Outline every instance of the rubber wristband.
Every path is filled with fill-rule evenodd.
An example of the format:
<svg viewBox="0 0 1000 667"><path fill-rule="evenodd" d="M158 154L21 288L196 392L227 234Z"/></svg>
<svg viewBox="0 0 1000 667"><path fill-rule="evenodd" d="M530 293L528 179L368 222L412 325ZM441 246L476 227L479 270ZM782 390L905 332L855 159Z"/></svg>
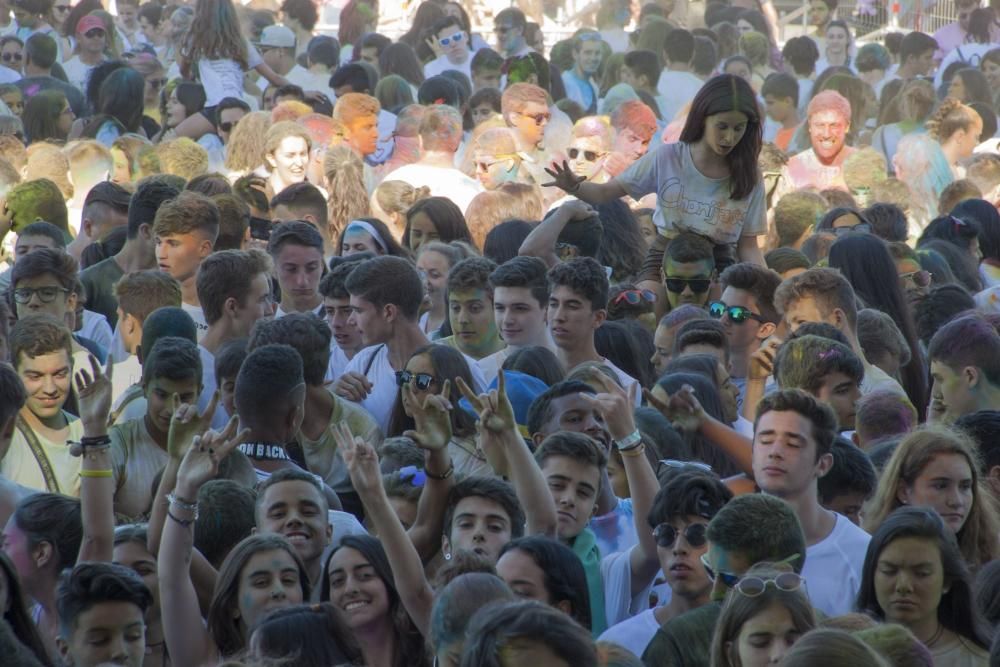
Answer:
<svg viewBox="0 0 1000 667"><path fill-rule="evenodd" d="M440 481L444 481L451 477L455 471L455 467L453 461L449 463L449 467L445 473L439 475L431 472L430 470L425 469L424 472L428 478Z"/></svg>
<svg viewBox="0 0 1000 667"><path fill-rule="evenodd" d="M79 477L84 478L111 478L113 475L113 471L109 469L105 470L80 470Z"/></svg>

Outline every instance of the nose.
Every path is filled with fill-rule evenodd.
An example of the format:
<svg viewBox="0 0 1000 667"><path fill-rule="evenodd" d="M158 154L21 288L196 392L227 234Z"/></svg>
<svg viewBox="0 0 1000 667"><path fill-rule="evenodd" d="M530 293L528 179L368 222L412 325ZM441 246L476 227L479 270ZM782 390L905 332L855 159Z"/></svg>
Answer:
<svg viewBox="0 0 1000 667"><path fill-rule="evenodd" d="M947 496L947 505L951 508L961 508L965 503L961 490L956 486L952 492Z"/></svg>
<svg viewBox="0 0 1000 667"><path fill-rule="evenodd" d="M110 662L117 664L127 664L128 654L124 635L114 632L109 640L109 650L111 658Z"/></svg>
<svg viewBox="0 0 1000 667"><path fill-rule="evenodd" d="M769 664L779 664L790 647L790 643L786 640L782 638L776 638L772 645L769 660Z"/></svg>
<svg viewBox="0 0 1000 667"><path fill-rule="evenodd" d="M277 600L284 599L286 596L285 588L280 579L276 577L271 587L270 596L273 599Z"/></svg>

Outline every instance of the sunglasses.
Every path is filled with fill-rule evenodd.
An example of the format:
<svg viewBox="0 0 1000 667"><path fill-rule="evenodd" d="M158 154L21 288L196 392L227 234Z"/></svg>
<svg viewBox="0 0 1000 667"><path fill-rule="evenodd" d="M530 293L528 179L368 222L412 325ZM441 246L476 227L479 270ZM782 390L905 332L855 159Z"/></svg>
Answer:
<svg viewBox="0 0 1000 667"><path fill-rule="evenodd" d="M168 78L160 78L156 79L147 79L147 81L152 88L157 90L165 86L168 82Z"/></svg>
<svg viewBox="0 0 1000 667"><path fill-rule="evenodd" d="M735 324L742 324L751 319L763 322L762 317L754 313L748 308L741 306L728 306L724 303L720 301L714 301L709 304L708 313L715 319L722 319L723 316L727 316Z"/></svg>
<svg viewBox="0 0 1000 667"><path fill-rule="evenodd" d="M219 128L222 132L226 133L230 133L233 129L236 123L234 122L219 122Z"/></svg>
<svg viewBox="0 0 1000 667"><path fill-rule="evenodd" d="M712 280L697 278L693 279L677 278L668 278L664 277L664 282L666 289L670 292L678 294L684 292L685 288L690 288L691 291L698 294L707 292L710 288Z"/></svg>
<svg viewBox="0 0 1000 667"><path fill-rule="evenodd" d="M846 226L836 227L832 230L836 236L841 236L852 232L865 233L871 233L871 225L868 223L862 222L851 226Z"/></svg>
<svg viewBox="0 0 1000 667"><path fill-rule="evenodd" d="M23 305L29 303L35 294L41 303L50 303L54 301L59 294L67 294L71 291L65 288L50 286L52 287L27 288L29 287L18 288L13 291L15 302Z"/></svg>
<svg viewBox="0 0 1000 667"><path fill-rule="evenodd" d="M21 62L23 58L23 54L19 52L9 53L5 53L0 56L4 62L9 62L13 61L17 62Z"/></svg>
<svg viewBox="0 0 1000 667"><path fill-rule="evenodd" d="M65 13L71 11L71 5L55 5L53 8L55 12Z"/></svg>
<svg viewBox="0 0 1000 667"><path fill-rule="evenodd" d="M707 525L702 523L696 523L688 525L682 533L678 531L668 523L664 523L659 525L654 529L653 534L658 547L665 548L669 548L673 547L679 534L683 534L685 541L692 547L698 548L702 546L706 543L707 539L706 535Z"/></svg>
<svg viewBox="0 0 1000 667"><path fill-rule="evenodd" d="M669 459L663 459L658 462L656 474L659 478L666 468L671 469L681 469L691 467L696 468L705 472L713 473L711 465L698 461L685 461Z"/></svg>
<svg viewBox="0 0 1000 667"><path fill-rule="evenodd" d="M435 376L424 373L413 373L409 371L404 370L396 372L397 385L401 387L413 381L417 389L425 392L435 380Z"/></svg>
<svg viewBox="0 0 1000 667"><path fill-rule="evenodd" d="M768 586L773 586L780 591L791 592L800 589L805 582L804 578L793 572L784 572L772 578L763 578L755 576L742 577L733 587L741 594L748 597L756 597L762 595L766 590Z"/></svg>
<svg viewBox="0 0 1000 667"><path fill-rule="evenodd" d="M921 270L919 271L899 274L899 278L905 281L909 281L918 287L926 287L930 285L932 280L933 274L925 270Z"/></svg>
<svg viewBox="0 0 1000 667"><path fill-rule="evenodd" d="M514 29L514 26L494 26L494 33L502 35Z"/></svg>
<svg viewBox="0 0 1000 667"><path fill-rule="evenodd" d="M700 561L708 576L712 581L721 580L726 587L733 588L740 581L741 577L737 575L714 570L708 562L706 553L700 557Z"/></svg>
<svg viewBox="0 0 1000 667"><path fill-rule="evenodd" d="M567 152L570 159L576 160L582 154L585 161L589 162L593 162L607 154L607 152L599 152L587 150L581 150L577 148L569 148Z"/></svg>
<svg viewBox="0 0 1000 667"><path fill-rule="evenodd" d="M644 301L651 303L656 303L656 295L653 291L645 289L641 290L637 289L632 289L623 291L613 299L613 306L625 301L632 305L637 305Z"/></svg>
<svg viewBox="0 0 1000 667"><path fill-rule="evenodd" d="M105 37L105 31L99 28L93 28L85 33L85 36L89 39L95 39L99 37Z"/></svg>
<svg viewBox="0 0 1000 667"><path fill-rule="evenodd" d="M464 32L457 32L451 36L439 39L440 46L446 47L453 42L458 43L464 40Z"/></svg>
<svg viewBox="0 0 1000 667"><path fill-rule="evenodd" d="M549 121L551 117L551 113L545 112L533 115L517 112L522 116L533 119L537 126L541 126Z"/></svg>

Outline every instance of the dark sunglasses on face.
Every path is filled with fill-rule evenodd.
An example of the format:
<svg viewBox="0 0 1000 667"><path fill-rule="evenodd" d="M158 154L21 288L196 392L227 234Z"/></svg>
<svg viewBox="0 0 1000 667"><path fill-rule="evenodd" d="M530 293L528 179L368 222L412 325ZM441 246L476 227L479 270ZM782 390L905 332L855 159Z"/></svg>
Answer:
<svg viewBox="0 0 1000 667"><path fill-rule="evenodd" d="M422 373L413 373L409 371L404 370L396 372L397 385L401 387L413 381L417 389L423 391L427 390L435 379L433 375Z"/></svg>
<svg viewBox="0 0 1000 667"><path fill-rule="evenodd" d="M19 52L9 52L3 54L0 57L5 62L12 62L10 61L21 62L23 59L23 54Z"/></svg>
<svg viewBox="0 0 1000 667"><path fill-rule="evenodd" d="M569 148L567 152L570 159L577 160L581 153L586 162L593 162L607 154L606 152L600 152L585 150L581 150L577 148Z"/></svg>
<svg viewBox="0 0 1000 667"><path fill-rule="evenodd" d="M33 295L37 295L41 303L52 303L60 293L64 294L68 294L69 290L64 288L51 286L49 287L29 288L28 287L14 289L14 299L16 303L24 305L30 302Z"/></svg>
<svg viewBox="0 0 1000 667"><path fill-rule="evenodd" d="M722 572L717 572L709 565L707 558L707 554L703 554L700 558L701 564L704 567L709 578L714 581L720 579L727 587L732 588L740 581L741 577L734 574Z"/></svg>
<svg viewBox="0 0 1000 667"><path fill-rule="evenodd" d="M664 282L666 289L670 292L678 294L684 292L685 288L689 287L691 291L698 294L707 292L710 288L711 284L711 279L707 279L697 278L693 279L679 278L668 278L664 277Z"/></svg>
<svg viewBox="0 0 1000 667"><path fill-rule="evenodd" d="M84 34L89 39L95 39L99 37L105 37L105 30L98 28L94 28Z"/></svg>
<svg viewBox="0 0 1000 667"><path fill-rule="evenodd" d="M842 226L833 228L834 235L840 236L845 234L854 232L863 233L871 233L871 225L868 223L862 222L851 226Z"/></svg>
<svg viewBox="0 0 1000 667"><path fill-rule="evenodd" d="M458 32L449 37L445 37L438 40L441 46L446 47L453 42L457 43L462 41L464 38L464 32Z"/></svg>
<svg viewBox="0 0 1000 667"><path fill-rule="evenodd" d="M929 271L923 270L900 274L899 273L899 278L905 281L909 281L918 287L928 287L931 283L933 275Z"/></svg>
<svg viewBox="0 0 1000 667"><path fill-rule="evenodd" d="M230 133L232 131L235 124L234 122L219 122L219 128L222 132L226 133Z"/></svg>
<svg viewBox="0 0 1000 667"><path fill-rule="evenodd" d="M154 90L158 90L167 84L168 80L167 78L160 78L156 79L148 79L147 81Z"/></svg>
<svg viewBox="0 0 1000 667"><path fill-rule="evenodd" d="M494 27L494 33L501 35L505 34L514 28L512 26L498 26L500 25Z"/></svg>
<svg viewBox="0 0 1000 667"><path fill-rule="evenodd" d="M533 119L537 126L541 126L545 123L549 121L551 114L546 112L541 113L532 115L533 114L518 113L522 116Z"/></svg>
<svg viewBox="0 0 1000 667"><path fill-rule="evenodd" d="M65 13L71 11L71 5L55 5L53 8L55 12Z"/></svg>
<svg viewBox="0 0 1000 667"><path fill-rule="evenodd" d="M695 548L703 546L706 542L706 532L707 528L706 524L698 523L688 525L681 533L668 523L664 523L657 526L654 530L654 536L658 547L665 548L669 548L673 547L679 534L683 534L685 540L690 546Z"/></svg>
<svg viewBox="0 0 1000 667"><path fill-rule="evenodd" d="M656 293L650 290L629 289L624 291L615 297L612 303L616 305L624 301L632 305L637 305L644 301L651 303L655 303L656 299Z"/></svg>
<svg viewBox="0 0 1000 667"><path fill-rule="evenodd" d="M743 324L749 319L753 319L763 323L763 319L758 315L753 313L750 309L740 306L728 306L724 303L720 301L715 301L709 304L709 314L716 319L720 319L724 316L728 315L729 319L736 324Z"/></svg>
<svg viewBox="0 0 1000 667"><path fill-rule="evenodd" d="M733 587L741 594L748 597L756 597L762 595L770 584L780 591L791 592L797 590L802 586L805 580L800 575L793 572L784 572L772 578L763 578L755 576L742 577Z"/></svg>

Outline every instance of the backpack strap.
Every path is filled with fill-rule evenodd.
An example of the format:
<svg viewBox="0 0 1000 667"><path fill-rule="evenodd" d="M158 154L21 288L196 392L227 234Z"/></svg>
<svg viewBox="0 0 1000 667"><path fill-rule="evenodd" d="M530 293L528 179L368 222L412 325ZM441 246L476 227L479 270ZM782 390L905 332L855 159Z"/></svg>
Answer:
<svg viewBox="0 0 1000 667"><path fill-rule="evenodd" d="M61 493L53 468L42 446L33 430L26 422L21 415L17 416L16 427L25 439L31 452L35 459L42 473L47 489L50 493Z"/></svg>

